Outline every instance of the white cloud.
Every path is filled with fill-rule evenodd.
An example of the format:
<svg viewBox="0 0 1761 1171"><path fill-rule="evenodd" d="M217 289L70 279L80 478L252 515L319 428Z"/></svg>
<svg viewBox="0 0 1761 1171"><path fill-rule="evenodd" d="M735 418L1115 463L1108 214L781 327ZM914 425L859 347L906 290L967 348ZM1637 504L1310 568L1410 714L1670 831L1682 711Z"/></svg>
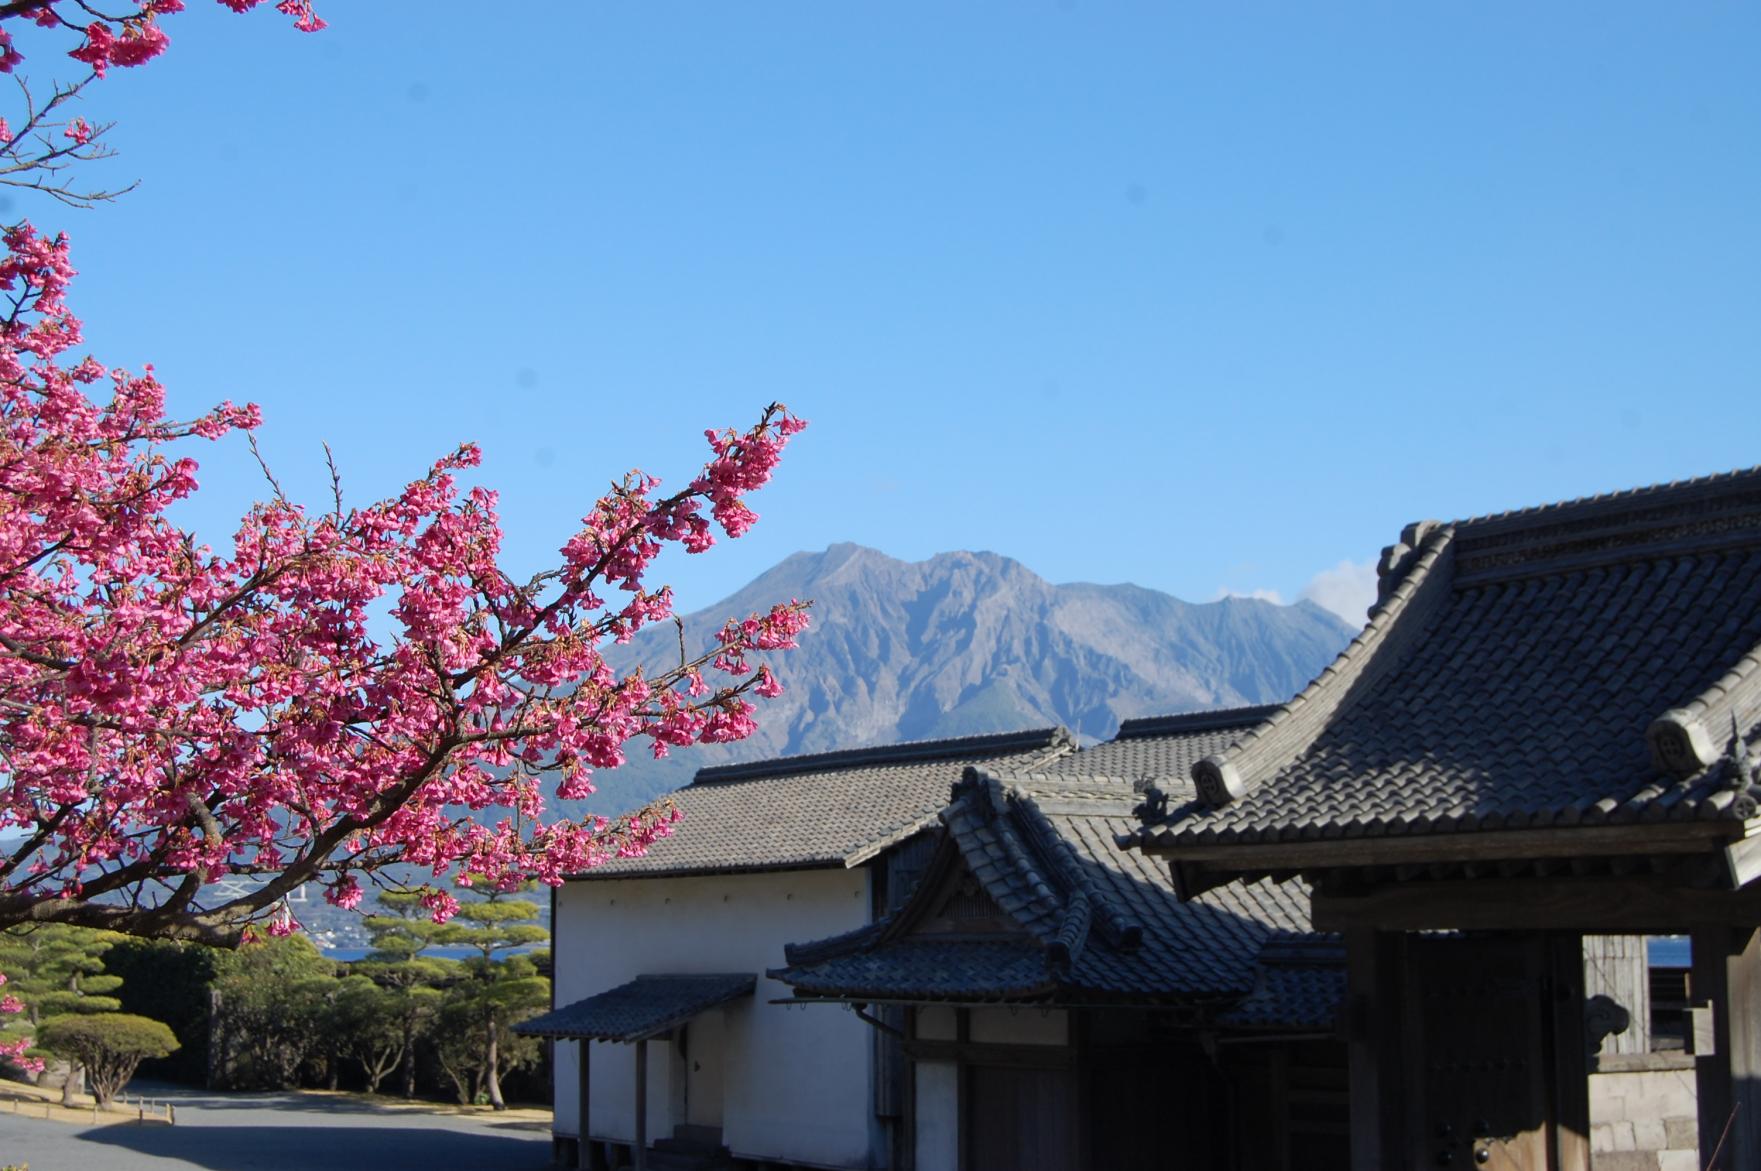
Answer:
<svg viewBox="0 0 1761 1171"><path fill-rule="evenodd" d="M1377 591L1376 561L1372 560L1359 563L1344 559L1333 568L1320 571L1302 589L1298 598L1310 600L1339 616L1354 627L1363 625L1369 608L1375 603Z"/></svg>
<svg viewBox="0 0 1761 1171"><path fill-rule="evenodd" d="M1212 600L1220 600L1226 598L1245 598L1265 601L1280 605L1284 604L1281 594L1276 589L1262 588L1247 590L1239 590L1228 587L1219 587Z"/></svg>

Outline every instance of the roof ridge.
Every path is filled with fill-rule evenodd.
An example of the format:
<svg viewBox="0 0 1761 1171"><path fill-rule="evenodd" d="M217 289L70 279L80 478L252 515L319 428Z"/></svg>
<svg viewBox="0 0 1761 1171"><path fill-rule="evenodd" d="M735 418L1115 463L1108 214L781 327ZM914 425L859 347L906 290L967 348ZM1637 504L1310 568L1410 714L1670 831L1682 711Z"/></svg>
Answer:
<svg viewBox="0 0 1761 1171"><path fill-rule="evenodd" d="M1633 503L1648 503L1670 495L1693 494L1712 494L1709 490L1723 489L1740 482L1752 482L1761 487L1761 465L1723 472L1571 498L1564 500L1459 519L1453 523L1458 529L1557 517L1563 513L1594 508L1612 511Z"/></svg>
<svg viewBox="0 0 1761 1171"><path fill-rule="evenodd" d="M1042 921L1049 916L1062 915L1064 901L1052 884L1058 876L1047 873L1044 863L1038 862L1009 816L1005 786L983 769L968 766L940 814L954 847L980 887L1021 930L1045 945L1048 932ZM1011 889L1007 880L1010 873L1026 882L1026 890ZM983 832L989 839L980 845L970 839Z"/></svg>
<svg viewBox="0 0 1761 1171"><path fill-rule="evenodd" d="M1457 581L1463 586L1689 553L1710 553L1761 546L1761 467L1617 492L1457 522Z"/></svg>
<svg viewBox="0 0 1761 1171"><path fill-rule="evenodd" d="M700 768L690 784L697 785L773 778L809 772L834 771L864 765L921 762L1074 745L1074 738L1061 724L1047 728L931 740L913 741L779 757L764 760Z"/></svg>
<svg viewBox="0 0 1761 1171"><path fill-rule="evenodd" d="M1143 929L1141 923L1089 874L1086 865L1070 841L1053 826L1035 798L1028 794L1013 791L1010 795L1014 811L1023 823L1027 845L1041 854L1048 867L1069 890L1071 899L1080 894L1098 911L1103 937L1109 945L1120 950L1132 950L1141 944ZM1085 907L1083 913L1086 919L1090 908Z"/></svg>
<svg viewBox="0 0 1761 1171"><path fill-rule="evenodd" d="M1448 600L1453 576L1453 528L1445 526L1426 529L1409 557L1401 558L1399 581L1370 612L1367 625L1304 690L1222 752L1193 763L1192 774L1201 803L1217 808L1237 800L1306 750L1340 711L1397 663L1406 649L1420 637L1428 619Z"/></svg>
<svg viewBox="0 0 1761 1171"><path fill-rule="evenodd" d="M1037 795L1050 790L1080 794L1093 794L1096 799L1132 794L1138 791L1143 782L1149 779L1162 780L1167 778L1094 772L1048 772L1035 770L1002 769L985 771L1011 789Z"/></svg>
<svg viewBox="0 0 1761 1171"><path fill-rule="evenodd" d="M1683 780L1696 775L1722 758L1731 739L1741 736L1761 718L1761 645L1757 645L1737 660L1725 674L1693 699L1658 716L1645 731L1654 766Z"/></svg>
<svg viewBox="0 0 1761 1171"><path fill-rule="evenodd" d="M1158 716L1133 718L1122 722L1111 743L1179 732L1197 732L1248 726L1265 720L1281 708L1277 703L1212 709Z"/></svg>

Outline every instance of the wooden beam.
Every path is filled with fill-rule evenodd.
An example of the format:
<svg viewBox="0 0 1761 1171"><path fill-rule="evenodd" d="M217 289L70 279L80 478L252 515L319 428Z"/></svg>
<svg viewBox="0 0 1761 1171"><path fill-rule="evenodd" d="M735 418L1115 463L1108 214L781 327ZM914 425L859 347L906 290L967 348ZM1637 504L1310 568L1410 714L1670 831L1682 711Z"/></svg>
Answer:
<svg viewBox="0 0 1761 1171"><path fill-rule="evenodd" d="M1062 1069L1074 1068L1076 1061L1073 1047L1062 1044L973 1043L927 1040L903 1042L905 1053L912 1061L963 1063L1019 1068Z"/></svg>
<svg viewBox="0 0 1761 1171"><path fill-rule="evenodd" d="M1734 889L1740 889L1761 875L1761 835L1736 842L1726 847L1723 853L1730 885Z"/></svg>
<svg viewBox="0 0 1761 1171"><path fill-rule="evenodd" d="M1219 870L1244 870L1259 874L1269 870L1339 868L1388 865L1481 862L1517 859L1595 857L1614 855L1668 855L1713 853L1744 832L1740 823L1687 823L1421 833L1281 842L1160 846L1151 842L1141 847L1145 854L1180 863L1200 863Z"/></svg>
<svg viewBox="0 0 1761 1171"><path fill-rule="evenodd" d="M1761 885L1734 892L1662 886L1652 879L1607 877L1556 878L1419 881L1375 887L1361 894L1341 894L1318 888L1310 901L1316 930L1345 931L1360 928L1399 931L1443 929L1474 930L1560 930L1603 933L1674 934L1695 925L1761 923Z"/></svg>
<svg viewBox="0 0 1761 1171"><path fill-rule="evenodd" d="M1693 932L1692 990L1696 1005L1711 1006L1711 1051L1697 1045L1695 1057L1699 1126L1700 1157L1708 1171L1761 1171L1761 1020L1761 933L1752 928L1706 927Z"/></svg>

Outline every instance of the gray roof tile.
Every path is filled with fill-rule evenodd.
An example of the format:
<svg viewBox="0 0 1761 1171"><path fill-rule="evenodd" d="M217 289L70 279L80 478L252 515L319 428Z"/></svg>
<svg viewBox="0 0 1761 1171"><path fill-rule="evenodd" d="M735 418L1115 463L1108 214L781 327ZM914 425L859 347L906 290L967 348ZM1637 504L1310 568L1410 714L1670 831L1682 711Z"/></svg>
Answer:
<svg viewBox="0 0 1761 1171"><path fill-rule="evenodd" d="M1213 710L1123 721L1115 738L1061 758L1044 770L1047 775L1090 776L1134 780L1176 777L1185 779L1196 761L1229 747L1243 732L1278 710L1274 705Z"/></svg>
<svg viewBox="0 0 1761 1171"><path fill-rule="evenodd" d="M515 1026L515 1031L528 1036L631 1042L657 1035L725 1002L752 994L756 984L755 973L645 975L625 984L527 1020Z"/></svg>
<svg viewBox="0 0 1761 1171"><path fill-rule="evenodd" d="M1702 724L1716 750L1729 742L1732 720L1748 736L1761 720L1761 471L1756 470L1417 530L1418 545L1390 548L1384 597L1365 631L1324 676L1272 718L1197 769L1236 776L1244 792L1236 800L1189 805L1136 837L1144 845L1298 841L1341 835L1457 833L1478 830L1754 817L1761 794L1745 787L1728 762L1697 757L1681 770L1666 771L1647 742L1648 729L1668 712Z"/></svg>
<svg viewBox="0 0 1761 1171"><path fill-rule="evenodd" d="M946 865L964 865L995 904L1007 910L1019 931L990 939L952 938L914 931L939 889L930 878L895 917L835 939L788 948L788 967L772 974L808 997L920 1000L1176 1003L1221 1008L1252 994L1259 985L1258 956L1267 939L1308 930L1307 890L1299 883L1257 882L1224 886L1186 903L1179 900L1163 863L1116 847L1115 838L1135 824L1129 811L1137 797L1130 783L1043 773L996 776L974 769L944 811Z"/></svg>
<svg viewBox="0 0 1761 1171"><path fill-rule="evenodd" d="M1063 728L913 743L795 757L701 770L694 782L671 796L683 816L669 837L659 840L642 857L614 859L578 877L586 880L857 865L879 851L931 825L966 766L1039 768L1075 747Z"/></svg>
<svg viewBox="0 0 1761 1171"><path fill-rule="evenodd" d="M1252 993L1219 1016L1219 1024L1241 1028L1331 1031L1337 1026L1339 1008L1345 996L1346 974L1344 949L1339 936L1278 934L1269 938L1261 949L1257 983Z"/></svg>

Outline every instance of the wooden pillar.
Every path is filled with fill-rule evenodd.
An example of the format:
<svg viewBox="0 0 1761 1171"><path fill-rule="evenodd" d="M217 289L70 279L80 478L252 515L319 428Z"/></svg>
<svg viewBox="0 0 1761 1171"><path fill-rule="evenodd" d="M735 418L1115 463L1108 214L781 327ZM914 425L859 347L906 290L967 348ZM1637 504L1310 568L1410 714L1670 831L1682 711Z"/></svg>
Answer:
<svg viewBox="0 0 1761 1171"><path fill-rule="evenodd" d="M895 1164L897 1171L916 1171L917 1116L917 1062L910 1052L902 1047L901 1058L905 1070L903 1092L903 1124ZM918 1009L908 1005L904 1011L904 1038L914 1040L917 1036Z"/></svg>
<svg viewBox="0 0 1761 1171"><path fill-rule="evenodd" d="M966 1060L967 1047L970 1042L970 1009L956 1007L956 1096L957 1166L960 1171L975 1171L971 1150L974 1138L970 1120L970 1068Z"/></svg>
<svg viewBox="0 0 1761 1171"><path fill-rule="evenodd" d="M577 1166L580 1171L597 1171L594 1147L590 1137L590 1039L583 1037L576 1039L578 1072L578 1088L577 1121L578 1139Z"/></svg>
<svg viewBox="0 0 1761 1171"><path fill-rule="evenodd" d="M1080 1171L1091 1171L1091 1153L1093 1148L1092 1115L1095 1108L1091 1082L1091 1054L1089 1041L1091 1018L1090 1010L1071 1009L1067 1013L1067 1025L1073 1056L1074 1097L1076 1114L1075 1124L1071 1127L1073 1147L1070 1153L1070 1165Z"/></svg>
<svg viewBox="0 0 1761 1171"><path fill-rule="evenodd" d="M1761 1020L1761 934L1751 927L1720 927L1693 931L1692 1005L1699 1126L1700 1158L1707 1171L1761 1171Z"/></svg>
<svg viewBox="0 0 1761 1171"><path fill-rule="evenodd" d="M1394 1171L1404 1165L1403 1122L1404 1110L1401 1030L1404 976L1400 935L1355 928L1346 932L1347 966L1346 1026L1348 1042L1351 1165L1354 1171Z"/></svg>
<svg viewBox="0 0 1761 1171"><path fill-rule="evenodd" d="M635 1071L635 1118L634 1165L637 1171L647 1171L647 1114L648 1042L644 1039L636 1042Z"/></svg>
<svg viewBox="0 0 1761 1171"><path fill-rule="evenodd" d="M1589 1116L1589 1056L1585 1017L1586 938L1570 932L1549 933L1547 940L1548 985L1552 994L1549 1036L1551 1055L1552 1171L1590 1171Z"/></svg>

